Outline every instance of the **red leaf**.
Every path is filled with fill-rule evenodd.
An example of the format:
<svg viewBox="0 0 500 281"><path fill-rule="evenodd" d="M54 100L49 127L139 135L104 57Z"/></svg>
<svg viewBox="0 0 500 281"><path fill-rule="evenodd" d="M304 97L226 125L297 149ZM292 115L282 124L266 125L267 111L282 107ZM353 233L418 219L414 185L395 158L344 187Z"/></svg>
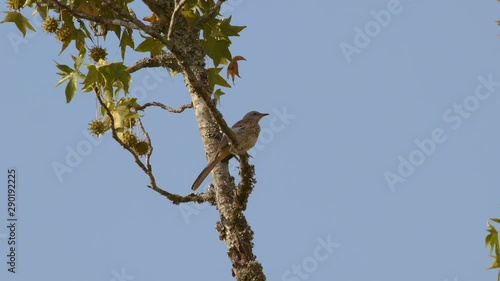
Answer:
<svg viewBox="0 0 500 281"><path fill-rule="evenodd" d="M244 57L240 56L234 56L228 66L227 71L227 77L228 79L230 75L232 78L233 85L234 83L235 76L237 76L241 78L239 74L238 61L241 60L246 60Z"/></svg>

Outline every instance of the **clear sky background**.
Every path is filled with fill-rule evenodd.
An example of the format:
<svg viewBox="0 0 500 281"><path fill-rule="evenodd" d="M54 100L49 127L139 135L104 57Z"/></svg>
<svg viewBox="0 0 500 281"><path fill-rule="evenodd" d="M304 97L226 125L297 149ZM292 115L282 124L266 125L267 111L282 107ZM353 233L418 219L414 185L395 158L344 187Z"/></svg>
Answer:
<svg viewBox="0 0 500 281"><path fill-rule="evenodd" d="M500 4L496 1L257 1L235 0L225 5L225 16L233 15L233 24L249 26L233 41L232 53L248 59L240 63L241 77L222 99L220 109L231 125L251 109L272 114L260 123L264 129L257 147L252 152L258 183L250 199L246 216L255 233L255 252L269 280L434 281L496 280L498 271L485 271L492 261L483 245L488 217L500 217L500 38L496 20L500 19ZM42 31L36 17L37 34L30 32L23 42L13 24L0 25L2 99L0 113L4 126L0 149L3 184L0 193L0 280L108 281L177 280L232 280L226 248L214 228L219 215L213 207L189 205L180 208L146 187L147 179L130 157L107 133L99 142L91 142L85 133L89 122L95 117L95 98L90 94L78 93L71 104L65 104L64 87L54 87L59 78L54 60L67 63L72 47L59 57L60 44ZM178 115L151 108L143 119L155 146L153 162L160 186L175 193L189 194L191 184L206 162L192 109ZM165 71L143 71L133 74L132 94L143 102L155 100L177 107L190 101L181 77L170 78ZM17 274L7 273L6 180L9 167L18 168ZM59 179L51 165L56 162L72 168ZM108 42L108 61L120 61L120 53ZM79 160L67 156L79 150L85 152ZM149 54L128 56L128 64ZM147 16L145 10L137 8L137 16ZM387 183L386 174L392 174L392 184Z"/></svg>

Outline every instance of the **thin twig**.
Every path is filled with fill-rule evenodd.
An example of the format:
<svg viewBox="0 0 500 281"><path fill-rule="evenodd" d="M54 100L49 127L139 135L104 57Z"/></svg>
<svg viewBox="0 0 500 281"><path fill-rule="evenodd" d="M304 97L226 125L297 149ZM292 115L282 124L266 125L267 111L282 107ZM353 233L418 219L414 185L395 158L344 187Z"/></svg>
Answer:
<svg viewBox="0 0 500 281"><path fill-rule="evenodd" d="M150 163L150 159L153 151L153 148L151 140L148 133L147 132L144 127L140 118L137 118L137 122L139 127L141 130L143 135L144 135L149 148L147 153L146 156L146 166L148 170L148 171L152 173L152 167Z"/></svg>
<svg viewBox="0 0 500 281"><path fill-rule="evenodd" d="M167 40L169 40L171 39L171 35L173 31L176 18L183 7L187 2L187 0L181 0L178 4L176 1L175 6L175 8L172 14L170 21L169 29L167 35Z"/></svg>
<svg viewBox="0 0 500 281"><path fill-rule="evenodd" d="M196 202L198 203L209 202L213 204L215 195L210 193L194 194L190 194L186 196L183 196L171 193L158 187L151 166L149 162L149 158L152 152L152 147L150 146L149 154L148 155L147 166L144 165L138 156L133 149L128 146L119 138L114 125L114 118L111 111L106 105L99 94L99 90L95 89L96 97L100 104L105 110L107 115L110 119L111 125L112 136L121 146L132 154L136 163L143 171L148 177L151 184L147 186L153 190L162 195L168 198L172 203L177 204L188 202ZM147 133L145 133L149 146L151 142ZM143 133L145 132L144 128L140 122L141 126L141 130L144 130Z"/></svg>
<svg viewBox="0 0 500 281"><path fill-rule="evenodd" d="M158 102L149 102L145 104L136 108L136 110L143 110L148 107L152 106L156 106L173 113L182 113L185 109L192 108L193 108L193 103L181 105L178 109L177 109L170 107Z"/></svg>

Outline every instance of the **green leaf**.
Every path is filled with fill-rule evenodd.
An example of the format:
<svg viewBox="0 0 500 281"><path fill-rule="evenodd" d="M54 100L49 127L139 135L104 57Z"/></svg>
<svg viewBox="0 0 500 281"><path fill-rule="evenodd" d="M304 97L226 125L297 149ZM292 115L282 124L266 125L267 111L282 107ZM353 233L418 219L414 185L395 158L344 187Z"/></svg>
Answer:
<svg viewBox="0 0 500 281"><path fill-rule="evenodd" d="M214 89L215 85L219 85L224 87L231 88L230 84L219 74L222 69L223 68L208 68L207 71L209 82L211 86L211 89Z"/></svg>
<svg viewBox="0 0 500 281"><path fill-rule="evenodd" d="M500 223L500 219L498 218L491 218L489 219L497 223Z"/></svg>
<svg viewBox="0 0 500 281"><path fill-rule="evenodd" d="M69 74L75 71L75 70L70 67L67 65L60 64L56 62L56 67L60 69L64 75L65 74ZM61 75L62 75L61 73L57 73Z"/></svg>
<svg viewBox="0 0 500 281"><path fill-rule="evenodd" d="M129 108L136 108L140 106L137 102L137 98L134 98L126 97L119 100L118 105L123 105L128 107Z"/></svg>
<svg viewBox="0 0 500 281"><path fill-rule="evenodd" d="M80 23L80 30L82 30L85 34L87 39L88 37L91 41L91 42L95 44L93 37L90 32L85 25L86 24Z"/></svg>
<svg viewBox="0 0 500 281"><path fill-rule="evenodd" d="M105 87L112 86L117 82L122 83L118 86L123 89L125 93L128 93L130 83L131 79L131 74L126 71L127 67L122 63L113 63L101 66L99 68L100 73L105 77L106 80Z"/></svg>
<svg viewBox="0 0 500 281"><path fill-rule="evenodd" d="M72 59L73 57L74 63L75 70L78 70L81 66L85 58L86 52L86 48L84 48L82 53L81 51L77 57L71 55Z"/></svg>
<svg viewBox="0 0 500 281"><path fill-rule="evenodd" d="M69 45L71 42L72 41L66 41L62 43L62 47L60 52L59 54L60 56Z"/></svg>
<svg viewBox="0 0 500 281"><path fill-rule="evenodd" d="M134 42L132 36L133 31L131 29L127 28L128 29L125 29L122 35L120 42L121 54L123 60L125 57L126 47L128 46L133 49L134 49Z"/></svg>
<svg viewBox="0 0 500 281"><path fill-rule="evenodd" d="M104 90L104 96L105 100L109 103L113 101L113 89L110 85L109 87L105 87ZM109 108L109 105L108 106Z"/></svg>
<svg viewBox="0 0 500 281"><path fill-rule="evenodd" d="M217 89L214 93L213 96L214 94L214 98L218 104L220 102L220 98L222 95L226 95L225 94L221 89Z"/></svg>
<svg viewBox="0 0 500 281"><path fill-rule="evenodd" d="M97 69L98 68L94 65L87 65L88 72L84 81L83 82L83 86L82 91L85 92L89 92L93 90L97 83L98 84L102 84L103 80L102 75Z"/></svg>
<svg viewBox="0 0 500 281"><path fill-rule="evenodd" d="M125 105L118 105L112 112L112 113L114 120L115 128L123 128L125 119L129 117L126 116L129 115L130 111L130 109Z"/></svg>
<svg viewBox="0 0 500 281"><path fill-rule="evenodd" d="M199 20L201 16L199 12L200 11L194 10L185 10L180 13L187 19L189 27L193 26Z"/></svg>
<svg viewBox="0 0 500 281"><path fill-rule="evenodd" d="M204 14L208 13L215 5L215 4L214 0L206 0L204 1L198 1L198 7L202 10Z"/></svg>
<svg viewBox="0 0 500 281"><path fill-rule="evenodd" d="M36 31L34 27L30 24L29 20L20 13L16 11L11 11L9 12L2 12L7 14L3 21L1 22L0 23L11 22L15 23L17 27L21 32L25 38L26 34L27 28L33 31Z"/></svg>
<svg viewBox="0 0 500 281"><path fill-rule="evenodd" d="M74 39L75 41L75 48L81 52L79 53L86 52L85 40L87 37L86 33L81 29L78 29L75 33Z"/></svg>
<svg viewBox="0 0 500 281"><path fill-rule="evenodd" d="M165 51L161 50L165 47L162 43L151 37L144 37L146 38L143 42L139 44L135 50L139 52L150 52L152 57L163 53Z"/></svg>
<svg viewBox="0 0 500 281"><path fill-rule="evenodd" d="M497 233L496 228L491 225L490 222L487 222L487 230L491 233Z"/></svg>
<svg viewBox="0 0 500 281"><path fill-rule="evenodd" d="M76 72L70 75L68 83L65 90L66 100L67 103L69 103L72 99L76 93L78 88L78 83L79 77L77 73Z"/></svg>
<svg viewBox="0 0 500 281"><path fill-rule="evenodd" d="M32 14L33 16L37 13L39 13L40 17L44 20L47 18L48 8L49 7L45 7L37 6L34 10ZM28 2L27 5L29 5Z"/></svg>
<svg viewBox="0 0 500 281"><path fill-rule="evenodd" d="M212 59L215 66L217 66L225 60L223 59L231 60L232 57L230 52L229 49L231 42L223 39L219 40L213 37L207 37L203 45L204 49L208 56Z"/></svg>
<svg viewBox="0 0 500 281"><path fill-rule="evenodd" d="M239 36L239 32L240 32L247 27L245 26L234 26L230 25L230 24L232 17L231 15L229 18L222 20L219 27L221 31L224 35L228 37L231 36Z"/></svg>
<svg viewBox="0 0 500 281"><path fill-rule="evenodd" d="M500 263L499 259L495 259L491 265L486 269L489 269L500 268Z"/></svg>
<svg viewBox="0 0 500 281"><path fill-rule="evenodd" d="M115 25L110 25L112 26L107 26L108 29L114 32L117 37L118 40L119 38L120 40L121 36L122 31L121 26Z"/></svg>

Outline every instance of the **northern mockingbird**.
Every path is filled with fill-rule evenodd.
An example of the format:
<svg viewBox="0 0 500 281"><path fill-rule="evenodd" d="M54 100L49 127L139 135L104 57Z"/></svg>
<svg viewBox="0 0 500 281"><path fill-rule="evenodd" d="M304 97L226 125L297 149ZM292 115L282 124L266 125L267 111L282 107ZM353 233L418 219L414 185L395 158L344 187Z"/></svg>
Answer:
<svg viewBox="0 0 500 281"><path fill-rule="evenodd" d="M231 129L233 130L240 146L244 151L248 151L250 149L256 144L260 131L260 127L258 123L262 117L270 115L266 113L260 113L256 111L251 111L245 115L242 119L234 124ZM224 135L220 143L219 143L217 151L214 157L201 172L194 182L192 186L193 191L197 189L215 166L223 160L229 157L229 158L234 154L236 155L242 152L237 152L229 142L228 136Z"/></svg>

